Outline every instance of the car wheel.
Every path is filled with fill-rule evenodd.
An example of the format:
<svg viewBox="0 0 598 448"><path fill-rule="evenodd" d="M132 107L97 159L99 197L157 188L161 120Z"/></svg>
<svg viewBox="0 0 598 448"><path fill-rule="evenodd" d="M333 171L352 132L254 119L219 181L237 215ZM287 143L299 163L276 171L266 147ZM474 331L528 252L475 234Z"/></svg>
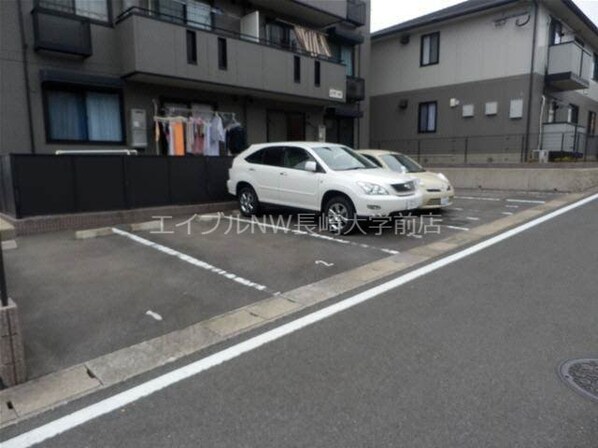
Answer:
<svg viewBox="0 0 598 448"><path fill-rule="evenodd" d="M254 189L250 186L245 186L240 189L238 197L239 207L242 215L248 217L253 216L259 213L260 206L258 198L256 193Z"/></svg>
<svg viewBox="0 0 598 448"><path fill-rule="evenodd" d="M329 200L324 208L324 215L328 230L333 233L338 234L346 234L353 230L355 222L355 210L351 201L347 198L343 196L337 196Z"/></svg>

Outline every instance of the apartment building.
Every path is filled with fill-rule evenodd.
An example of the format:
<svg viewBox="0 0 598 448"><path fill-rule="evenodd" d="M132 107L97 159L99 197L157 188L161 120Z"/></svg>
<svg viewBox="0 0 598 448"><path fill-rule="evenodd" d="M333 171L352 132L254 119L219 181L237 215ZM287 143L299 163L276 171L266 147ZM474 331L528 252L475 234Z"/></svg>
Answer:
<svg viewBox="0 0 598 448"><path fill-rule="evenodd" d="M428 162L517 162L537 157L543 149L556 156L596 158L596 114L598 110L598 71L596 62L598 49L598 27L570 0L470 0L372 34L370 109L372 146L393 148L413 154Z"/></svg>
<svg viewBox="0 0 598 448"><path fill-rule="evenodd" d="M165 154L167 142L163 136L156 137L153 116L219 112L235 119L245 128L248 143L282 140L329 140L357 146L369 141L366 92L369 61L369 0L1 0L0 5L0 153L54 154L56 150L135 149L141 154Z"/></svg>

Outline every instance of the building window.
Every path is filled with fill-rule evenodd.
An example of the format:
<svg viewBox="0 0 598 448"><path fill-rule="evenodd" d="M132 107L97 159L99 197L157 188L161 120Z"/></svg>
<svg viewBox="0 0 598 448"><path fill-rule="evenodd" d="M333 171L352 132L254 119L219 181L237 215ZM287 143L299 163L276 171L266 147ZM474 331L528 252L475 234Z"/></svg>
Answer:
<svg viewBox="0 0 598 448"><path fill-rule="evenodd" d="M335 59L339 60L341 64L345 65L346 71L346 76L354 76L355 70L355 55L354 47L347 45L343 45L336 43L331 43L330 47L332 55Z"/></svg>
<svg viewBox="0 0 598 448"><path fill-rule="evenodd" d="M110 22L110 17L108 0L38 0L37 5L41 8L43 8L84 17L97 21L104 22Z"/></svg>
<svg viewBox="0 0 598 448"><path fill-rule="evenodd" d="M319 87L321 83L321 65L320 61L316 60L314 63L314 82L315 86Z"/></svg>
<svg viewBox="0 0 598 448"><path fill-rule="evenodd" d="M196 33L188 29L186 32L187 56L187 60L189 64L197 64L197 48Z"/></svg>
<svg viewBox="0 0 598 448"><path fill-rule="evenodd" d="M569 105L568 116L568 121L569 123L578 124L579 116L579 108L577 105L571 104Z"/></svg>
<svg viewBox="0 0 598 448"><path fill-rule="evenodd" d="M556 45L561 43L563 34L562 27L562 23L556 19L552 19L550 26L550 45Z"/></svg>
<svg viewBox="0 0 598 448"><path fill-rule="evenodd" d="M593 57L593 74L592 78L594 81L598 81L598 54L594 52Z"/></svg>
<svg viewBox="0 0 598 448"><path fill-rule="evenodd" d="M299 56L294 56L294 80L297 84L301 82L301 60Z"/></svg>
<svg viewBox="0 0 598 448"><path fill-rule="evenodd" d="M223 70L227 70L228 65L227 62L227 42L225 38L218 38L218 61L219 69Z"/></svg>
<svg viewBox="0 0 598 448"><path fill-rule="evenodd" d="M589 111L588 116L588 123L587 134L593 137L596 133L596 118L597 116L595 112L591 111Z"/></svg>
<svg viewBox="0 0 598 448"><path fill-rule="evenodd" d="M440 33L438 32L437 32L421 36L421 41L420 66L426 66L431 65L438 64L439 60L439 39Z"/></svg>
<svg viewBox="0 0 598 448"><path fill-rule="evenodd" d="M275 21L266 22L266 37L269 43L275 46L290 50L295 50L300 47L296 35L294 28L288 24Z"/></svg>
<svg viewBox="0 0 598 448"><path fill-rule="evenodd" d="M212 17L211 6L203 1L195 0L160 0L155 3L151 1L147 3L151 7L157 3L157 11L161 19L167 20L179 23L187 24L194 27L205 29L212 29Z"/></svg>
<svg viewBox="0 0 598 448"><path fill-rule="evenodd" d="M418 133L432 133L436 132L437 128L437 102L425 102L425 103L419 103Z"/></svg>
<svg viewBox="0 0 598 448"><path fill-rule="evenodd" d="M48 141L53 142L124 143L122 112L122 99L120 93L77 89L52 89L44 90L46 102L46 132Z"/></svg>

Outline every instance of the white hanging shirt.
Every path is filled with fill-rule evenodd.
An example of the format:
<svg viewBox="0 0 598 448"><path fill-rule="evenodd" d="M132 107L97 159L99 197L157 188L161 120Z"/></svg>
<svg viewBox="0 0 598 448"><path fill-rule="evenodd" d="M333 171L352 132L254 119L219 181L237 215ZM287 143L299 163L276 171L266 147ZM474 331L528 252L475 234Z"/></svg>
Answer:
<svg viewBox="0 0 598 448"><path fill-rule="evenodd" d="M223 126L222 119L217 115L212 118L209 128L209 145L204 149L204 154L208 156L216 156L220 155L220 151L219 142L225 142L225 132Z"/></svg>

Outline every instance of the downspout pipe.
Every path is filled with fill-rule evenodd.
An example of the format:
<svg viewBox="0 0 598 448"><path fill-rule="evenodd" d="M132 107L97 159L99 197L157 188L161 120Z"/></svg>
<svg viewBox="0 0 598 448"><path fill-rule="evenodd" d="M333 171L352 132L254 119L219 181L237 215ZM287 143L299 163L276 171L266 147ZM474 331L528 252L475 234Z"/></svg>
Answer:
<svg viewBox="0 0 598 448"><path fill-rule="evenodd" d="M538 11L539 8L537 0L533 0L534 8L534 20L533 29L532 46L528 93L527 109L526 132L526 142L523 161L527 161L529 153L530 143L531 121L532 103L533 97L534 79L535 57L536 53L537 33Z"/></svg>
<svg viewBox="0 0 598 448"><path fill-rule="evenodd" d="M26 35L22 7L22 0L17 0L17 6L19 18L19 25L21 41L21 49L23 66L25 86L27 108L29 136L31 151L32 154L36 154L33 121L29 77L28 52L28 46L26 40Z"/></svg>

